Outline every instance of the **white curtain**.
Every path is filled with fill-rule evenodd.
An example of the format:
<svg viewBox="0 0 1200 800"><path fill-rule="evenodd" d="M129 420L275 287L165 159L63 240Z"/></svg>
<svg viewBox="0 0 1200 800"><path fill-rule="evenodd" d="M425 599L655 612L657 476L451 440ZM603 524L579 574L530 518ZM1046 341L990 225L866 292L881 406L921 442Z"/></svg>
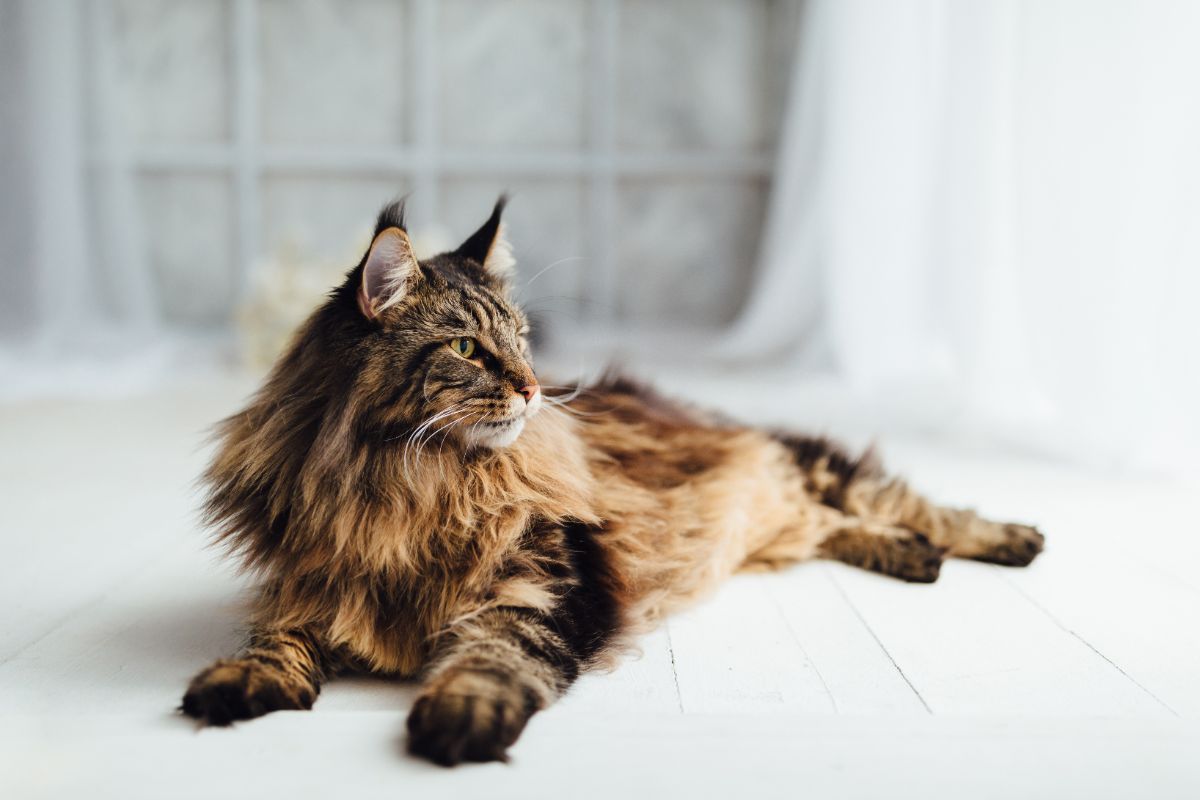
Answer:
<svg viewBox="0 0 1200 800"><path fill-rule="evenodd" d="M0 223L3 227L0 256L4 280L3 304L4 330L10 336L49 332L47 323L57 305L67 318L78 317L81 297L74 289L87 275L86 227L83 212L82 130L78 101L79 49L74 17L62 14L64 3L41 3L4 0L0 5L0 85L4 90L0 107L0 153L4 182L0 197Z"/></svg>
<svg viewBox="0 0 1200 800"><path fill-rule="evenodd" d="M981 435L1106 467L1159 470L1195 469L1200 456L1200 49L1200 4L1186 0L1000 0L968 4L951 0L808 0L757 288L725 347L726 355L760 351L771 341L799 365L827 367L883 417L959 435Z"/></svg>
<svg viewBox="0 0 1200 800"><path fill-rule="evenodd" d="M121 168L127 134L115 128L120 119L107 70L112 58L88 49L89 41L107 42L111 37L85 37L85 27L105 22L91 4L76 0L0 0L0 291L0 398L48 390L103 391L105 387L124 388L160 374L171 358L156 320L152 281L143 246L136 235L139 213L133 196L131 170Z"/></svg>

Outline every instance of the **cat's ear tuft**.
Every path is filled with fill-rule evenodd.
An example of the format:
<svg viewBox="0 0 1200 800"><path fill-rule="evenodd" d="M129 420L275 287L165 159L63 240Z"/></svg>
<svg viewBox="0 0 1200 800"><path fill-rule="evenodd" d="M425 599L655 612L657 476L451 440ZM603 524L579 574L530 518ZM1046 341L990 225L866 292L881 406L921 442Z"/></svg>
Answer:
<svg viewBox="0 0 1200 800"><path fill-rule="evenodd" d="M509 278L514 271L515 263L511 246L505 236L504 226L501 217L507 202L507 195L500 195L489 219L458 248L457 254L477 261L489 272L503 279Z"/></svg>
<svg viewBox="0 0 1200 800"><path fill-rule="evenodd" d="M387 227L376 234L365 260L358 295L358 303L361 311L367 317L373 319L385 310L399 302L410 290L420 274L419 265L413 253L411 244L406 233L400 227Z"/></svg>

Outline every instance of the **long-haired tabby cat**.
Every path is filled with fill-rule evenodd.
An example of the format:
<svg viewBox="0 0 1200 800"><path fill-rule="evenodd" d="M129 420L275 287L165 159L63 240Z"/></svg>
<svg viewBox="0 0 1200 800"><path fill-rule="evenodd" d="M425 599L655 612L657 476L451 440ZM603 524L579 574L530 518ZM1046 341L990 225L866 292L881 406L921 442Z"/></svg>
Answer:
<svg viewBox="0 0 1200 800"><path fill-rule="evenodd" d="M279 710L311 708L323 680L347 670L424 680L408 718L409 749L442 764L502 759L533 713L555 701L583 670L608 662L632 636L711 590L735 571L825 557L911 581L932 582L947 555L1024 566L1042 549L1042 536L1032 527L986 521L972 512L933 505L865 457L853 457L827 439L759 431L680 405L622 378L554 392L540 385L530 361L527 320L509 295L510 252L500 230L503 197L488 220L456 250L417 262L397 204L382 210L369 252L302 327L250 405L219 425L219 448L208 472L207 520L260 578L244 650L201 671L186 691L181 710L203 722L221 725Z"/></svg>

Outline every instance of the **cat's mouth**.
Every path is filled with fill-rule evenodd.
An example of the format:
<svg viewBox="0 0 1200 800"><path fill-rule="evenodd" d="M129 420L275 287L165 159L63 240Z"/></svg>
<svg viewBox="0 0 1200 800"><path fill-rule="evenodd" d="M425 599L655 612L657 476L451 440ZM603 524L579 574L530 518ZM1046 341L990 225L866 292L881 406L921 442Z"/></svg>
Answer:
<svg viewBox="0 0 1200 800"><path fill-rule="evenodd" d="M492 421L483 421L478 424L485 429L499 430L506 429L524 421L522 417Z"/></svg>
<svg viewBox="0 0 1200 800"><path fill-rule="evenodd" d="M513 443L522 432L529 419L538 413L542 405L540 391L527 401L516 395L512 398L507 409L510 415L504 417L478 420L466 426L462 437L468 446L491 448L503 448Z"/></svg>
<svg viewBox="0 0 1200 800"><path fill-rule="evenodd" d="M478 447L497 448L505 447L513 443L523 430L527 420L527 415L499 420L484 420L473 424L467 429L464 437L469 445Z"/></svg>

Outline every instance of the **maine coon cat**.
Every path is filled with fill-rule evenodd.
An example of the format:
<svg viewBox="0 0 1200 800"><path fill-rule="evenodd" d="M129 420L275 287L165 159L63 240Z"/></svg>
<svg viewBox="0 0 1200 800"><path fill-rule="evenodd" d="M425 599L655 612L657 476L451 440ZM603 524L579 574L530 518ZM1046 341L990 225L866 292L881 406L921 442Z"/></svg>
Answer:
<svg viewBox="0 0 1200 800"><path fill-rule="evenodd" d="M424 681L408 718L409 749L442 764L503 759L532 714L557 699L583 670L608 662L633 635L704 594L737 570L828 557L910 581L933 582L946 556L1025 566L1041 551L1043 538L1033 527L987 521L972 512L934 505L882 470L872 457L853 457L828 439L760 431L681 405L621 377L554 392L540 385L531 363L526 319L509 295L510 252L500 230L503 197L488 220L456 250L417 262L406 234L401 205L383 209L368 253L301 328L250 405L218 426L219 447L207 474L207 521L260 578L244 649L200 672L183 696L182 711L206 723L222 725L281 709L310 709L324 680L346 670Z"/></svg>

